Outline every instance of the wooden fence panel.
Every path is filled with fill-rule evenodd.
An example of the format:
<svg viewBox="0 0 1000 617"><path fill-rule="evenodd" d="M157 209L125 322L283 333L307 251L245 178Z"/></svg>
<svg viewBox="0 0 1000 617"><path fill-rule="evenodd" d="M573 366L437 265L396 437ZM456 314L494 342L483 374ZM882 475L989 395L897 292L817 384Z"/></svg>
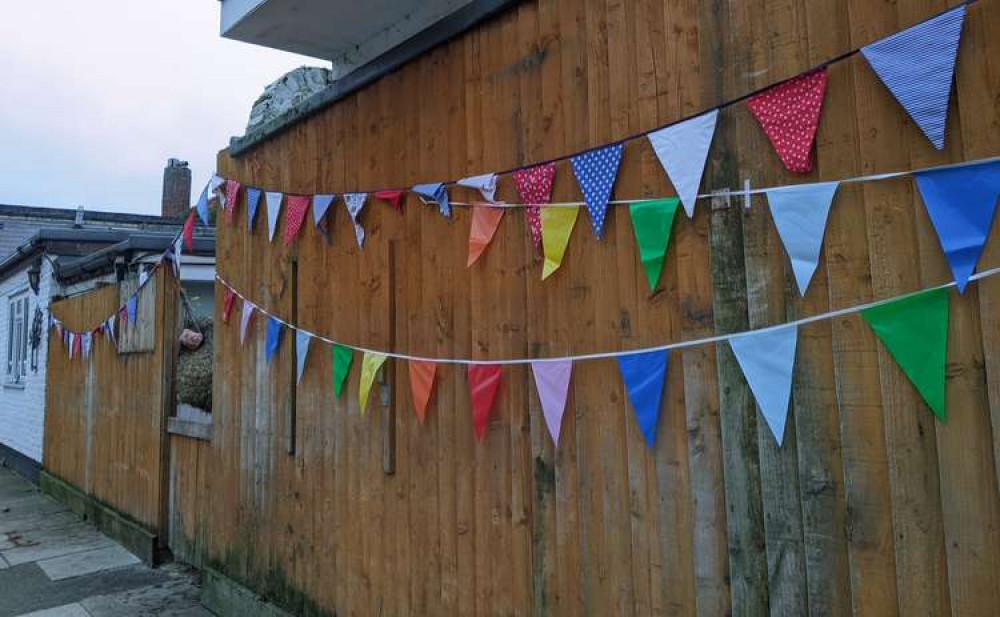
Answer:
<svg viewBox="0 0 1000 617"><path fill-rule="evenodd" d="M577 363L558 449L550 443L528 367L509 367L484 443L473 440L465 367L442 364L425 425L413 414L405 363L391 363L391 406L360 413L357 400L358 353L343 397L334 398L329 350L315 342L302 384L293 387L290 335L272 365L264 362L262 323L242 346L236 319L216 333L214 441L176 451L178 467L192 469L179 526L201 558L270 596L306 612L412 614L990 614L1000 602L998 345L997 282L989 279L951 297L947 422L935 421L886 350L857 315L801 328L792 407L783 448L776 447L727 344L673 353L656 447L645 447L613 361ZM264 307L338 341L425 355L494 358L620 350L773 324L935 285L950 278L933 231L909 179L842 187L831 215L822 262L806 298L799 298L764 199L702 201L694 218L679 217L659 289L646 288L626 208L612 207L600 242L582 212L561 271L539 282L540 262L520 212L507 213L492 245L474 268L465 268L469 212L461 207L449 221L411 197L402 215L371 201L362 216L368 237L359 251L344 207L330 210L328 240L307 224L292 248L265 240L263 214L249 237L241 203L235 226L219 229L219 272ZM862 1L534 0L506 12L236 159L219 154L221 175L291 193L336 192L451 178L547 159L654 127L785 78L947 8L941 0ZM832 179L993 156L1000 139L995 102L1000 95L999 0L980 0L969 8L944 152L934 152L860 56L832 66L812 174L787 174L744 106L723 110L703 184L705 190ZM615 193L620 199L670 195L672 190L647 143L628 143ZM557 164L556 200L579 199L569 164ZM1000 264L995 238L983 257L984 268ZM501 179L500 198L518 201L510 178ZM293 417L296 449L287 453L284 438ZM385 473L386 443L392 448L394 473ZM473 193L454 189L454 199L475 199Z"/></svg>

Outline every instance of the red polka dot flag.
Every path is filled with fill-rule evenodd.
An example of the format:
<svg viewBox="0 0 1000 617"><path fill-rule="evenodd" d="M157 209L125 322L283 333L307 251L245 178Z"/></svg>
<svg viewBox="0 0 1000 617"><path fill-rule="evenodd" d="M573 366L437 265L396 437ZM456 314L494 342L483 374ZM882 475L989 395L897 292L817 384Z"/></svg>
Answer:
<svg viewBox="0 0 1000 617"><path fill-rule="evenodd" d="M536 247L541 246L541 225L539 205L550 203L555 171L554 162L518 170L513 173L517 190L522 200L526 204L525 212L532 238Z"/></svg>
<svg viewBox="0 0 1000 617"><path fill-rule="evenodd" d="M826 68L822 68L785 81L748 99L747 104L751 112L761 125L784 165L789 171L804 173L812 170L811 152L817 128L827 82Z"/></svg>

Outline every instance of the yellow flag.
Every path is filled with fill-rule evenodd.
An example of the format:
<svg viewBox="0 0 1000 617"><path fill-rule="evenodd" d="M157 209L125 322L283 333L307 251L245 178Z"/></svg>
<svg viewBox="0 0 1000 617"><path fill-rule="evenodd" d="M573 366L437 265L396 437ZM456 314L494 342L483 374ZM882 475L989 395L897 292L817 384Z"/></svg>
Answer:
<svg viewBox="0 0 1000 617"><path fill-rule="evenodd" d="M363 416L365 414L370 391L374 381L377 372L386 360L386 356L379 354L365 352L363 358L361 373L359 394L360 412Z"/></svg>
<svg viewBox="0 0 1000 617"><path fill-rule="evenodd" d="M569 239L576 221L579 211L579 207L550 207L541 207L541 225L544 254L545 258L542 277L543 280L547 278L559 268L567 247Z"/></svg>

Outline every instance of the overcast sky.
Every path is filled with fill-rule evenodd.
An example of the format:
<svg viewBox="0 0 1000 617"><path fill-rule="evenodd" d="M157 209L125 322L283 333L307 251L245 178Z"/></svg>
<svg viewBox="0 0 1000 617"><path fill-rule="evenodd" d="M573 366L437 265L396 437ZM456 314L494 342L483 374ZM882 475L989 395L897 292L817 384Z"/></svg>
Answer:
<svg viewBox="0 0 1000 617"><path fill-rule="evenodd" d="M253 103L266 85L298 65L324 65L321 61L219 37L219 2L212 0L19 0L4 3L0 25L0 203L66 207L147 213L159 213L163 167L170 156L189 161L196 192L213 172L216 152L227 145L230 135L242 135Z"/></svg>

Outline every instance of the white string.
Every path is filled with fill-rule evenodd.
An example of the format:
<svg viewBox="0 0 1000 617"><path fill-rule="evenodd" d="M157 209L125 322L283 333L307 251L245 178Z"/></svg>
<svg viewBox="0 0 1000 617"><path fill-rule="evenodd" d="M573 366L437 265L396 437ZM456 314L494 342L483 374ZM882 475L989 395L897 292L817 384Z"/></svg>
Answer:
<svg viewBox="0 0 1000 617"><path fill-rule="evenodd" d="M380 350L338 342L292 324L262 308L237 290L220 275L216 274L216 278L219 283L245 302L252 302L255 310L297 332L301 332L330 345L339 345L356 351L409 361L431 362L443 364L518 365L539 362L579 361L607 359L658 351L667 351L711 344L813 323L846 316L927 292L951 288L957 286L954 281L926 289L823 313L776 325L745 331L643 348L613 352L606 352L539 358L523 358L492 360L480 360L468 358L446 358L423 356ZM976 281L1000 274L1000 266L972 275L968 281Z"/></svg>
<svg viewBox="0 0 1000 617"><path fill-rule="evenodd" d="M735 191L725 190L699 194L697 200L726 197L747 197L753 195L761 195L772 191L821 183L837 182L841 184L860 183L893 179L910 176L925 172L960 168L996 162L1000 161L1000 157L988 158L903 171L881 173L847 178L839 180L825 180L814 183L803 183L760 188L750 190L742 189ZM453 201L449 200L450 205L463 207L484 206L515 209L525 207L524 203L510 203L506 202L492 203L483 201L473 202ZM588 205L583 201L567 201L538 204L539 207L579 207ZM641 201L654 200L658 198L643 197L645 198L609 200L608 205L628 205ZM426 204L435 204L437 202L420 197L421 201Z"/></svg>

